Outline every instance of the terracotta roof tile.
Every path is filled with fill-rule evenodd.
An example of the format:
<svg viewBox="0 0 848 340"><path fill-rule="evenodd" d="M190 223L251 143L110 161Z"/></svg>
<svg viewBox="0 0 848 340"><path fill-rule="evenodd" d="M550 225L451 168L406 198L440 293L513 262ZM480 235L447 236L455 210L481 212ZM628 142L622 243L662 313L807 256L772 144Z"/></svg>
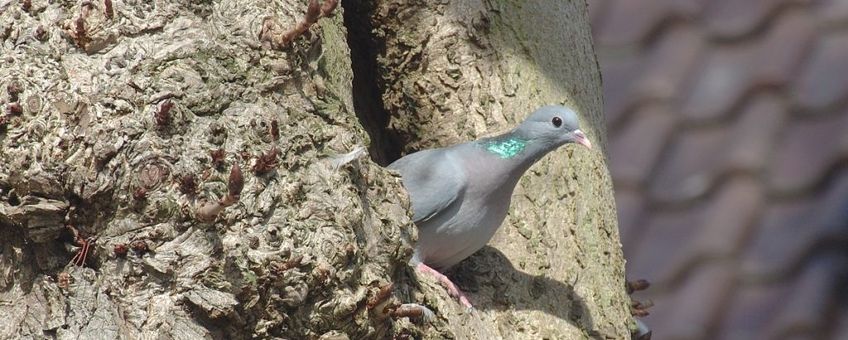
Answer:
<svg viewBox="0 0 848 340"><path fill-rule="evenodd" d="M728 258L738 251L739 247L747 237L751 224L751 220L757 216L759 206L763 200L763 195L757 181L739 177L727 183L706 202L685 210L654 215L655 217L636 251L632 267L639 277L651 277L660 287L671 284L694 265L701 261L718 258ZM667 256L673 251L674 256ZM686 235L684 239L680 234Z"/></svg>
<svg viewBox="0 0 848 340"><path fill-rule="evenodd" d="M797 76L797 71L801 65L816 37L815 23L817 19L807 11L801 10L790 10L782 12L779 18L775 20L758 48L758 55L756 63L757 71L756 83L760 85L779 86L792 82Z"/></svg>
<svg viewBox="0 0 848 340"><path fill-rule="evenodd" d="M822 338L818 335L806 333L803 333L799 334L789 334L779 338L782 340L818 340Z"/></svg>
<svg viewBox="0 0 848 340"><path fill-rule="evenodd" d="M763 24L767 19L767 15L773 12L778 6L787 1L783 0L766 0L750 1L728 0L713 0L708 2L703 15L706 27L710 33L724 38L734 38L748 34L758 26Z"/></svg>
<svg viewBox="0 0 848 340"><path fill-rule="evenodd" d="M804 67L794 90L795 97L799 105L807 108L822 109L831 105L848 95L848 56L848 31L841 31L823 36L816 45L811 59Z"/></svg>
<svg viewBox="0 0 848 340"><path fill-rule="evenodd" d="M649 49L622 53L618 51L607 53L600 52L599 57L604 76L604 84L607 119L611 126L618 125L623 113L635 105L653 101L669 101L680 95L680 90L694 63L698 60L703 44L698 34L688 26L678 25L664 34Z"/></svg>
<svg viewBox="0 0 848 340"><path fill-rule="evenodd" d="M813 36L813 19L803 11L788 11L771 25L762 38L754 43L747 42L741 43L720 44L711 48L694 79L688 94L682 105L681 110L686 117L698 122L716 120L729 114L731 108L756 86L760 85L779 86L792 79Z"/></svg>
<svg viewBox="0 0 848 340"><path fill-rule="evenodd" d="M728 113L729 109L751 88L755 77L754 67L757 61L756 47L749 44L737 45L709 49L706 54L704 62L699 65L692 84L684 98L680 111L688 118L697 121L715 120Z"/></svg>
<svg viewBox="0 0 848 340"><path fill-rule="evenodd" d="M777 151L769 167L768 181L773 191L782 193L795 192L809 188L822 178L834 163L845 156L839 156L846 151L844 137L845 133L848 129L848 114L840 115L810 116L792 120L787 124L787 128L776 146Z"/></svg>
<svg viewBox="0 0 848 340"><path fill-rule="evenodd" d="M801 252L807 249L812 242L816 240L815 230L804 223L815 203L803 199L796 202L773 204L767 208L751 244L747 247L747 251L742 260L742 272L751 277L758 278L777 275L786 270L791 260L797 258Z"/></svg>
<svg viewBox="0 0 848 340"><path fill-rule="evenodd" d="M843 171L840 176L834 177L838 180L814 199L797 199L793 201L773 204L768 208L760 226L742 261L742 274L755 279L770 278L788 273L800 264L805 255L813 253L830 238L848 236L848 171Z"/></svg>
<svg viewBox="0 0 848 340"><path fill-rule="evenodd" d="M783 300L786 308L780 308L780 312L767 328L768 334L772 334L776 338L782 338L788 335L810 335L819 340L824 334L826 318L833 303L837 301L833 299L832 293L838 286L837 278L844 273L846 262L844 257L840 255L828 254L824 256L819 256L811 260L800 275L794 289Z"/></svg>
<svg viewBox="0 0 848 340"><path fill-rule="evenodd" d="M644 319L647 324L662 329L663 333L653 332L659 339L707 339L713 324L720 315L733 283L733 266L727 263L713 263L700 269L691 277L687 279L679 289L671 293L666 297L655 300L651 315ZM680 308L683 306L692 306L689 308Z"/></svg>
<svg viewBox="0 0 848 340"><path fill-rule="evenodd" d="M588 2L588 8L589 18L592 26L595 27L599 25L603 17L604 13L609 1L605 0L593 0Z"/></svg>
<svg viewBox="0 0 848 340"><path fill-rule="evenodd" d="M706 193L720 176L729 171L746 171L754 173L758 170L764 168L781 128L784 124L783 119L786 115L785 110L778 98L770 95L763 95L756 98L745 107L739 116L734 119L731 124L685 130L674 140L668 142L671 146L656 171L656 177L651 185L652 197L662 202L674 202L694 199ZM613 167L620 166L614 162ZM613 170L613 174L620 174Z"/></svg>
<svg viewBox="0 0 848 340"><path fill-rule="evenodd" d="M660 289L664 286L669 286L683 267L687 265L683 257L678 255L684 253L696 241L690 236L696 234L700 226L699 219L703 215L704 207L697 206L685 211L676 211L659 214L652 214L649 219L645 220L644 231L636 245L632 247L634 251L628 254L630 260L626 263L628 276L635 278L648 278L652 283L652 289Z"/></svg>
<svg viewBox="0 0 848 340"><path fill-rule="evenodd" d="M661 339L824 339L848 339L848 314L843 287L848 277L845 245L848 239L848 62L848 0L646 0L603 0L593 14L593 24L602 71L609 128L610 158L629 277L650 279L654 284L646 293L658 303L646 321ZM845 325L832 325L839 314ZM720 278L711 283L709 276Z"/></svg>
<svg viewBox="0 0 848 340"><path fill-rule="evenodd" d="M748 177L737 177L723 184L714 201L709 203L708 211L704 217L698 233L691 236L697 240L692 248L676 256L699 258L729 257L736 254L750 235L753 226L752 222L759 216L760 209L764 202L764 194L758 182Z"/></svg>
<svg viewBox="0 0 848 340"><path fill-rule="evenodd" d="M822 22L836 22L836 23L848 21L848 0L814 0L815 11Z"/></svg>
<svg viewBox="0 0 848 340"><path fill-rule="evenodd" d="M701 10L702 5L700 1L692 0L667 0L645 1L619 0L611 0L603 18L595 28L596 38L600 44L608 46L617 46L638 43L647 39L650 33L657 28L663 21L672 17L683 18L691 18L696 16Z"/></svg>
<svg viewBox="0 0 848 340"><path fill-rule="evenodd" d="M597 42L604 45L612 46L636 43L644 39L653 28L662 20L665 15L662 5L656 1L649 1L641 2L625 0L611 0L604 17L596 31Z"/></svg>
<svg viewBox="0 0 848 340"><path fill-rule="evenodd" d="M684 80L691 71L692 67L698 60L703 52L705 43L700 33L692 25L676 25L666 30L653 45L649 47L642 69L642 75L638 81L632 85L638 98L657 100L669 100L678 97Z"/></svg>
<svg viewBox="0 0 848 340"><path fill-rule="evenodd" d="M614 134L610 142L610 152L611 170L616 185L626 185L639 186L646 180L668 140L675 123L677 116L670 112L665 107L651 106L644 106L633 115L630 122L620 131Z"/></svg>
<svg viewBox="0 0 848 340"><path fill-rule="evenodd" d="M828 339L835 340L841 340L848 339L848 309L841 309L836 318L835 325L833 328L833 330ZM844 297L838 302L845 303Z"/></svg>
<svg viewBox="0 0 848 340"><path fill-rule="evenodd" d="M734 127L733 138L728 147L725 167L729 169L754 172L764 169L775 145L787 114L785 107L781 99L775 95L768 94L755 97L743 108L738 122Z"/></svg>
<svg viewBox="0 0 848 340"><path fill-rule="evenodd" d="M631 86L638 78L642 69L641 59L637 56L622 59L615 56L607 56L599 54L600 63L604 79L603 80L605 109L607 122L610 125L615 125L620 119L628 108L635 103L635 97L632 92Z"/></svg>
<svg viewBox="0 0 848 340"><path fill-rule="evenodd" d="M643 232L642 223L642 217L645 206L645 200L637 190L617 189L615 195L617 212L619 221L620 237L626 254L630 252L630 248L635 242L637 237Z"/></svg>
<svg viewBox="0 0 848 340"><path fill-rule="evenodd" d="M764 168L782 126L786 111L780 99L772 95L762 95L754 98L742 110L739 116L724 125L683 130L677 139L668 142L671 146L656 171L657 175L651 186L652 197L662 202L672 202L695 199L706 192L720 176L729 171L744 171L755 173ZM613 160L613 175L621 174L614 169L621 166ZM630 143L639 143L631 140Z"/></svg>
<svg viewBox="0 0 848 340"><path fill-rule="evenodd" d="M717 175L721 165L720 161L733 139L729 130L721 127L709 127L681 131L675 139L669 141L671 146L660 163L650 189L651 197L660 202L674 202L694 199L706 193Z"/></svg>
<svg viewBox="0 0 848 340"><path fill-rule="evenodd" d="M768 340L762 332L785 304L784 302L787 296L791 295L795 288L792 281L785 281L769 284L749 284L736 287L729 301L721 322L721 327L716 335L716 339L727 340Z"/></svg>

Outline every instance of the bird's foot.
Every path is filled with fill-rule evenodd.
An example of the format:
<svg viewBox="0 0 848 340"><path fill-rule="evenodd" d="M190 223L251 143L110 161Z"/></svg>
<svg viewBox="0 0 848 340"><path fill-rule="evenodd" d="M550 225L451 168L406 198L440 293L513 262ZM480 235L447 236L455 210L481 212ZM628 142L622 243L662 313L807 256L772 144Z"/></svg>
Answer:
<svg viewBox="0 0 848 340"><path fill-rule="evenodd" d="M649 300L645 301L636 300L636 299L632 297L633 293L647 289L650 285L649 281L642 279L634 281L625 281L627 294L631 296L631 315L638 317L644 317L650 314L649 313L648 309L653 306L653 302Z"/></svg>
<svg viewBox="0 0 848 340"><path fill-rule="evenodd" d="M645 290L650 287L650 283L644 279L641 279L633 281L625 281L625 286L627 294L631 296L634 292Z"/></svg>
<svg viewBox="0 0 848 340"><path fill-rule="evenodd" d="M637 300L632 297L633 293L647 289L651 285L647 280L641 279L642 280L630 281L626 281L625 286L627 294L631 296L631 314L636 317L644 317L650 314L649 313L648 309L654 305L650 300L644 302ZM637 327L631 338L634 340L650 340L652 336L652 332L645 323L638 319L635 319Z"/></svg>
<svg viewBox="0 0 848 340"><path fill-rule="evenodd" d="M432 321L435 317L435 313L424 305L413 303L406 303L390 307L389 315L396 319L402 317L406 317L413 318L419 320L424 323Z"/></svg>
<svg viewBox="0 0 848 340"><path fill-rule="evenodd" d="M640 320L636 319L637 329L631 336L631 339L636 340L651 340L652 335L652 331L648 328L649 327Z"/></svg>
<svg viewBox="0 0 848 340"><path fill-rule="evenodd" d="M473 306L465 295L448 277L436 270L430 267L423 263L419 263L416 268L421 272L429 274L435 277L446 289L449 295L459 300L460 303L469 310L473 310Z"/></svg>

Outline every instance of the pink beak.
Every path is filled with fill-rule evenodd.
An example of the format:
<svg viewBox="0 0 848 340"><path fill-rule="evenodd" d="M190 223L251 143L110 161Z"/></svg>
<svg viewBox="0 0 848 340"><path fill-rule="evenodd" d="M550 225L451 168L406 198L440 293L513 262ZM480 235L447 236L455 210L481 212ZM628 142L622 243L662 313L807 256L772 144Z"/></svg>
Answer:
<svg viewBox="0 0 848 340"><path fill-rule="evenodd" d="M590 149L592 149L592 145L590 141L586 136L585 133L578 129L573 132L573 133L575 137L575 142L580 144Z"/></svg>

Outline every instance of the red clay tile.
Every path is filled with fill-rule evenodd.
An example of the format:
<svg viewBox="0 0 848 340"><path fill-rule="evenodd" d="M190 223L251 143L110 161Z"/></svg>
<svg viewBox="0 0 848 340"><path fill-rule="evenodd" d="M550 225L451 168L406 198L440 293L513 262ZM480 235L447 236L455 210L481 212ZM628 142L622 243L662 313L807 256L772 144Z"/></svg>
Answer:
<svg viewBox="0 0 848 340"><path fill-rule="evenodd" d="M802 256L802 252L815 242L817 229L810 226L805 222L809 220L810 211L815 207L815 202L801 199L794 202L779 203L770 205L766 210L753 238L742 258L741 273L753 279L761 279L765 277L771 277L782 274L789 270L792 261L796 260Z"/></svg>
<svg viewBox="0 0 848 340"><path fill-rule="evenodd" d="M848 0L717 0L713 1L667 0L604 0L592 15L600 62L603 69L607 117L610 124L610 156L629 277L644 277L656 283L649 292L657 303L647 321L659 339L747 339L822 338L814 329L831 329L821 320L829 300L839 293L826 283L843 264L821 260L829 251L843 251L848 235L848 115L848 31L841 28L848 22ZM848 325L834 331L833 339L848 338ZM742 281L746 285L731 294L732 283ZM727 262L737 270L713 269ZM659 118L671 113L682 118ZM790 114L789 107L802 109Z"/></svg>
<svg viewBox="0 0 848 340"><path fill-rule="evenodd" d="M748 34L767 19L767 14L771 13L775 8L785 1L781 0L748 0L744 1L734 0L714 0L706 2L708 3L704 11L705 26L710 33L725 38L733 38L742 36Z"/></svg>
<svg viewBox="0 0 848 340"><path fill-rule="evenodd" d="M693 73L694 80L683 100L681 107L681 111L685 117L697 121L706 121L716 119L727 114L732 105L752 87L756 74L754 68L756 64L756 47L749 44L737 44L718 48L712 48L708 50L704 60L699 66L697 72Z"/></svg>
<svg viewBox="0 0 848 340"><path fill-rule="evenodd" d="M747 284L737 287L731 297L724 312L720 326L715 338L722 340L767 340L762 332L784 305L783 301L793 292L793 282L786 281L769 284Z"/></svg>
<svg viewBox="0 0 848 340"><path fill-rule="evenodd" d="M636 94L640 98L659 100L668 100L673 99L680 95L680 90L684 79L691 71L692 67L703 53L704 42L701 33L691 25L675 25L666 30L655 43L648 47L651 51L647 53L642 77L632 85Z"/></svg>
<svg viewBox="0 0 848 340"><path fill-rule="evenodd" d="M640 234L644 231L642 217L644 213L645 205L645 200L637 191L618 188L615 193L616 206L621 240L625 253L629 254Z"/></svg>
<svg viewBox="0 0 848 340"><path fill-rule="evenodd" d="M811 58L803 68L793 93L798 104L806 108L821 109L829 106L848 95L848 56L848 32L842 31L831 33L822 37L815 47Z"/></svg>
<svg viewBox="0 0 848 340"><path fill-rule="evenodd" d="M680 135L668 142L671 146L666 153L656 169L656 174L651 184L650 193L652 198L661 202L675 202L693 199L707 192L721 167L721 162L731 141L730 130L723 127L708 127L704 128L688 129L679 131Z"/></svg>
<svg viewBox="0 0 848 340"><path fill-rule="evenodd" d="M713 329L713 324L720 316L733 285L733 266L728 263L712 263L701 268L685 281L681 287L664 298L656 299L650 315L643 320L653 329L653 333L660 339L709 339L709 335Z"/></svg>
<svg viewBox="0 0 848 340"><path fill-rule="evenodd" d="M671 202L693 199L707 192L718 178L724 174L735 171L745 171L755 175L759 174L759 170L764 169L775 144L786 114L783 102L775 96L765 94L754 98L742 108L741 114L728 124L699 128L691 128L680 131L681 135L677 140L668 141L671 145L659 167L655 169L656 176L651 184L651 196L662 202ZM613 163L613 174L615 179L617 164Z"/></svg>
<svg viewBox="0 0 848 340"><path fill-rule="evenodd" d="M693 63L699 58L701 49L703 44L698 33L686 26L677 26L659 39L655 46L649 46L643 51L629 53L639 53L628 57L620 55L614 50L605 52L603 48L599 48L599 57L604 77L604 91L607 119L610 126L616 126L625 111L637 104L653 100L670 100L679 95L679 89L682 85L683 80L688 74Z"/></svg>
<svg viewBox="0 0 848 340"><path fill-rule="evenodd" d="M657 213L653 216L640 244L629 256L634 260L629 263L638 277L644 277L660 286L670 285L678 278L686 274L693 264L709 259L728 258L737 252L748 236L752 225L752 221L757 215L763 199L758 182L742 177L730 180L705 202L683 211Z"/></svg>
<svg viewBox="0 0 848 340"><path fill-rule="evenodd" d="M704 0L664 0L664 1L668 7L673 8L673 12L679 17L687 19L694 20L701 16L705 6L708 1Z"/></svg>
<svg viewBox="0 0 848 340"><path fill-rule="evenodd" d="M752 279L758 279L774 277L788 273L803 261L804 257L814 252L829 239L837 237L844 238L848 232L848 171L843 171L835 177L837 181L827 187L826 191L811 197L799 197L796 201L776 203L769 206L756 233L742 260L742 273Z"/></svg>
<svg viewBox="0 0 848 340"><path fill-rule="evenodd" d="M754 98L742 110L741 115L733 128L732 140L727 143L726 169L733 170L744 170L758 173L765 168L768 159L774 149L780 130L784 125L784 121L787 114L785 106L781 99L774 95L761 95Z"/></svg>
<svg viewBox="0 0 848 340"><path fill-rule="evenodd" d="M616 56L606 56L600 52L598 55L603 75L603 82L605 114L608 126L615 126L621 119L626 110L634 104L636 99L633 95L631 86L641 73L642 65L640 56L634 56L627 58L620 58Z"/></svg>
<svg viewBox="0 0 848 340"><path fill-rule="evenodd" d="M839 311L839 314L836 320L832 331L828 339L833 340L841 340L848 339L848 308L844 308Z"/></svg>
<svg viewBox="0 0 848 340"><path fill-rule="evenodd" d="M793 333L779 338L779 339L784 340L818 340L822 339L819 335L815 334L812 333L816 333L815 332L811 330L810 332L802 331L801 332L803 333L797 334Z"/></svg>
<svg viewBox="0 0 848 340"><path fill-rule="evenodd" d="M606 6L610 3L606 0L593 0L588 2L588 9L589 17L593 30L596 30L600 24L604 14Z"/></svg>
<svg viewBox="0 0 848 340"><path fill-rule="evenodd" d="M841 158L840 153L845 152L844 140L840 141L848 130L848 114L836 115L832 114L825 116L805 116L787 122L785 131L775 147L777 151L769 167L768 182L773 191L780 193L801 191L812 186Z"/></svg>
<svg viewBox="0 0 848 340"><path fill-rule="evenodd" d="M703 8L703 2L696 0L663 0L643 1L621 0L610 0L604 18L597 27L595 37L600 44L606 46L617 46L633 44L645 41L650 33L658 28L663 21L673 18L688 20L693 20Z"/></svg>
<svg viewBox="0 0 848 340"><path fill-rule="evenodd" d="M646 106L638 110L631 118L630 123L623 127L622 131L613 134L610 143L610 151L611 171L616 185L641 186L649 175L660 154L668 143L668 138L673 128L677 117L664 107L656 106Z"/></svg>
<svg viewBox="0 0 848 340"><path fill-rule="evenodd" d="M607 7L605 17L597 28L595 36L599 44L607 46L613 46L630 44L639 42L645 39L650 31L663 19L667 12L660 1L642 1L620 0L611 0Z"/></svg>
<svg viewBox="0 0 848 340"><path fill-rule="evenodd" d="M654 171L656 175L651 184L651 197L661 202L675 202L694 199L708 191L716 180L722 176L735 171L743 171L753 175L759 175L771 158L776 146L782 143L778 139L783 128L789 125L785 120L787 110L781 99L773 95L764 94L753 98L743 108L739 115L727 124L698 128L682 129L677 139L668 142L671 146L663 156L662 162ZM613 160L613 177L622 172L616 172L614 168L620 165ZM847 137L843 149L848 151L848 138ZM793 163L787 167L798 166ZM629 143L639 143L634 140Z"/></svg>
<svg viewBox="0 0 848 340"><path fill-rule="evenodd" d="M841 23L848 20L848 0L814 0L814 10L822 22L831 23Z"/></svg>
<svg viewBox="0 0 848 340"><path fill-rule="evenodd" d="M698 122L715 120L727 115L732 106L757 85L780 86L794 79L795 71L800 65L800 61L805 55L814 31L813 19L803 11L788 11L773 22L765 33L743 42L715 45L708 48L708 53L695 76L681 107L681 111L686 117Z"/></svg>
<svg viewBox="0 0 848 340"><path fill-rule="evenodd" d="M811 335L816 339L821 339L824 333L826 318L833 303L836 302L833 298L836 293L842 290L838 281L839 276L844 275L847 262L842 254L825 254L812 259L798 276L797 282L793 291L782 299L783 307L767 328L767 333L776 338L783 338L788 335Z"/></svg>
<svg viewBox="0 0 848 340"><path fill-rule="evenodd" d="M809 54L809 50L815 39L815 18L808 11L800 10L792 10L790 11L782 11L778 19L773 19L773 23L766 36L758 48L758 57L756 61L757 75L757 83L762 85L781 86L793 81L797 75L797 71L805 57Z"/></svg>
<svg viewBox="0 0 848 340"><path fill-rule="evenodd" d="M826 188L827 192L824 200L817 203L816 210L812 221L822 229L821 238L838 237L838 239L831 238L830 241L843 239L843 236L848 236L848 169L843 168L842 171L835 174L830 182L826 183Z"/></svg>
<svg viewBox="0 0 848 340"><path fill-rule="evenodd" d="M749 237L763 204L764 198L763 190L758 182L750 178L739 176L732 179L723 184L715 199L709 203L708 210L703 219L697 234L691 236L696 239L695 244L684 252L674 256L699 258L729 257L738 253L741 247Z"/></svg>
<svg viewBox="0 0 848 340"><path fill-rule="evenodd" d="M639 241L628 255L629 260L626 264L629 277L647 279L656 287L668 286L675 280L681 269L688 264L681 254L685 253L696 240L691 236L697 233L705 208L700 205L688 210L659 213L655 213L645 220L642 234Z"/></svg>

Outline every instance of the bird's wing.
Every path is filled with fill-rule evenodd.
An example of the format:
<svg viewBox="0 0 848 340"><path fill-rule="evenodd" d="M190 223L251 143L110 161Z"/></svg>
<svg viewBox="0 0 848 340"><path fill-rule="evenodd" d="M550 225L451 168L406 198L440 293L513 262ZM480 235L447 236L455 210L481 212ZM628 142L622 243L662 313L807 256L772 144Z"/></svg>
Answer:
<svg viewBox="0 0 848 340"><path fill-rule="evenodd" d="M389 168L400 172L404 185L410 194L413 207L413 222L426 221L436 216L457 201L466 188L466 178L464 170L459 162L454 159L448 149L435 149L421 151L408 155L390 164Z"/></svg>

